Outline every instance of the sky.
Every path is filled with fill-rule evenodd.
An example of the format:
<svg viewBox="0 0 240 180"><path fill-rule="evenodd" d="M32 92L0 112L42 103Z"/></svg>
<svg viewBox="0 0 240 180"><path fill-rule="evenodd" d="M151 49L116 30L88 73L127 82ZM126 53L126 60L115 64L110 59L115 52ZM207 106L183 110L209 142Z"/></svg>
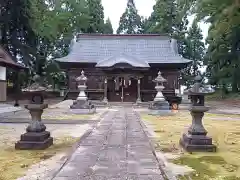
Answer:
<svg viewBox="0 0 240 180"><path fill-rule="evenodd" d="M127 4L127 0L102 0L102 2L104 9L105 19L107 19L109 17L112 23L114 31L116 32L117 28L118 28L119 22L121 16L124 12ZM151 15L153 9L154 3L155 5L155 0L135 0L135 3L138 10L139 15L142 16L147 17ZM206 38L208 30L209 25L208 25L204 23L200 23L200 26L203 32L204 39L205 38ZM189 17L190 24L193 21L194 17Z"/></svg>

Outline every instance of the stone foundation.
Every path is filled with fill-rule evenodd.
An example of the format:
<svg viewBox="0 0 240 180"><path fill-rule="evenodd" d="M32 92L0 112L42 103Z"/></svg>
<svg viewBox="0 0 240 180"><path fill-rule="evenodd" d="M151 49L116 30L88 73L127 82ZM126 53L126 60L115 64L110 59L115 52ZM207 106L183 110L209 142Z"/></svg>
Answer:
<svg viewBox="0 0 240 180"><path fill-rule="evenodd" d="M183 134L182 138L180 140L180 144L186 151L191 152L216 152L216 146L212 144L212 138L208 137L204 135L197 135Z"/></svg>
<svg viewBox="0 0 240 180"><path fill-rule="evenodd" d="M70 113L73 114L71 113L76 114L84 114L82 115L87 114L92 114L96 113L96 108L91 108L93 109L70 109Z"/></svg>
<svg viewBox="0 0 240 180"><path fill-rule="evenodd" d="M15 149L26 150L42 150L47 148L53 145L53 139L54 138L50 137L50 132L46 131L42 131L44 132L28 132L24 134L21 135L21 139L15 145Z"/></svg>
<svg viewBox="0 0 240 180"><path fill-rule="evenodd" d="M165 115L163 116L171 115L173 114L170 109L169 104L167 101L155 101L157 102L152 102L149 107L150 111L149 114L152 115Z"/></svg>

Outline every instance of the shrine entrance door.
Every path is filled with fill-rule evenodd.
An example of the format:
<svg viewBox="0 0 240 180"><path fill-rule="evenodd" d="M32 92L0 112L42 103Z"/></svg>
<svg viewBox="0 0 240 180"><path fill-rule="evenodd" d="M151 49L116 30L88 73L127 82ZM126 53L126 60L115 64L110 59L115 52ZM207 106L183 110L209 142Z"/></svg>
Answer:
<svg viewBox="0 0 240 180"><path fill-rule="evenodd" d="M112 78L109 83L109 92L108 90L109 96L109 101L122 102L136 102L137 98L137 80L128 76L118 76Z"/></svg>

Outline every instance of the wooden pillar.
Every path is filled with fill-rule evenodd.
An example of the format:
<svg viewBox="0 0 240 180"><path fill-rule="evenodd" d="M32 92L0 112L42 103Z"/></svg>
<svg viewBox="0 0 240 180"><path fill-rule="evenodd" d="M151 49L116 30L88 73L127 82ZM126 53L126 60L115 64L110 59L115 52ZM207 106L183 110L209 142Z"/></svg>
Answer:
<svg viewBox="0 0 240 180"><path fill-rule="evenodd" d="M14 94L15 99L14 97L15 101L14 106L17 107L19 106L19 102L20 92L21 91L20 87L19 76L19 72L15 72L14 75L15 73L15 80L14 84L15 90L14 89L15 93L14 91L15 95Z"/></svg>
<svg viewBox="0 0 240 180"><path fill-rule="evenodd" d="M140 88L141 84L139 83L141 83L140 78L138 78L137 83L137 99L136 103L141 103L142 102L141 99L141 89Z"/></svg>
<svg viewBox="0 0 240 180"><path fill-rule="evenodd" d="M105 78L104 83L104 95L103 102L107 103L108 102L107 95L107 78Z"/></svg>

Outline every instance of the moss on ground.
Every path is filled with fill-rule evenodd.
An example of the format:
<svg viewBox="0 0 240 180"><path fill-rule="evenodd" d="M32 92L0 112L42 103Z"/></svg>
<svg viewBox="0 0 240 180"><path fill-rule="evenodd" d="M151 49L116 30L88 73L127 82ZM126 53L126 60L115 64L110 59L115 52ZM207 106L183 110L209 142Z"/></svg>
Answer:
<svg viewBox="0 0 240 180"><path fill-rule="evenodd" d="M62 152L68 149L76 142L77 142L78 138L66 137L61 137L63 138L58 138L54 139L54 145L49 148L45 150L15 150L13 146L1 147L0 148L0 180L14 180L20 177L24 176L24 174L31 165L38 163L41 161L48 159L60 152Z"/></svg>
<svg viewBox="0 0 240 180"><path fill-rule="evenodd" d="M231 115L211 114L207 113L204 117L203 123L207 131L210 132L207 134L213 138L213 142L218 148L216 153L191 153L184 152L182 156L178 159L173 160L173 163L181 165L186 165L194 169L196 171L185 177L179 177L179 179L185 179L189 180L189 176L193 180L208 180L212 179L217 180L219 179L224 180L240 180L240 117L236 115ZM143 119L147 124L151 126L155 132L155 138L154 136L156 150L165 152L178 153L183 150L179 145L179 140L181 137L183 132L186 132L188 127L191 123L191 117L189 112L181 111L170 117L158 117L145 114L141 115ZM224 117L229 117L233 119L229 120L216 120L218 117L222 119ZM214 117L215 119L211 118Z"/></svg>

